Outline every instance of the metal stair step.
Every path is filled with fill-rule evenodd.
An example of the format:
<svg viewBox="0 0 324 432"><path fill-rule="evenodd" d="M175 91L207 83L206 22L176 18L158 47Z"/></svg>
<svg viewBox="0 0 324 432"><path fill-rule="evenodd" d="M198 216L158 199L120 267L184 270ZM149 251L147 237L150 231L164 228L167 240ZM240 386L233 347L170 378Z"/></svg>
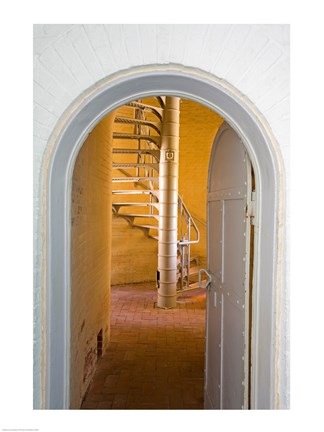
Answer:
<svg viewBox="0 0 324 432"><path fill-rule="evenodd" d="M129 190L123 189L125 190L114 190L113 189L112 194L119 195L147 195L151 194L155 196L158 196L159 192L158 190L145 189L141 190Z"/></svg>
<svg viewBox="0 0 324 432"><path fill-rule="evenodd" d="M140 177L142 176L134 177L128 177L124 176L126 177L118 177L112 178L112 182L117 183L119 182L124 183L134 183L144 181L151 181L157 183L159 182L159 178L157 177L144 177L146 176Z"/></svg>
<svg viewBox="0 0 324 432"><path fill-rule="evenodd" d="M128 140L126 139L133 140L141 140L153 142L155 145L159 146L160 144L160 137L156 136L139 134L134 134L120 133L114 132L113 135L113 139L123 139Z"/></svg>
<svg viewBox="0 0 324 432"><path fill-rule="evenodd" d="M189 274L189 275L193 275L198 274L200 268L197 266L193 266L195 267L190 267Z"/></svg>
<svg viewBox="0 0 324 432"><path fill-rule="evenodd" d="M197 270L192 271L190 268L189 272L189 276L194 276L198 275L198 270L196 271ZM183 271L183 275L186 276L187 276L187 266L184 266ZM178 264L179 270L180 272L181 264L181 263Z"/></svg>
<svg viewBox="0 0 324 432"><path fill-rule="evenodd" d="M118 116L117 118L116 116L114 121L115 123L124 124L130 124L141 125L150 127L155 130L160 134L160 123L153 122L151 121L133 118Z"/></svg>
<svg viewBox="0 0 324 432"><path fill-rule="evenodd" d="M199 261L199 257L197 256L195 257L191 257L190 259L190 263L191 263L195 262L198 266Z"/></svg>
<svg viewBox="0 0 324 432"><path fill-rule="evenodd" d="M119 202L117 203L113 202L112 205L116 207L126 207L124 206L131 207L142 207L153 206L157 208L159 207L159 203L141 202Z"/></svg>
<svg viewBox="0 0 324 432"><path fill-rule="evenodd" d="M136 224L133 224L134 227L149 229L159 230L159 227L154 225L137 224Z"/></svg>
<svg viewBox="0 0 324 432"><path fill-rule="evenodd" d="M146 154L151 155L157 159L158 160L159 160L160 152L160 150L148 149L132 149L126 148L128 149L120 148L113 148L113 154Z"/></svg>
<svg viewBox="0 0 324 432"><path fill-rule="evenodd" d="M118 215L116 216L122 217L139 218L152 218L159 219L159 215L157 214L141 214L123 213L118 213Z"/></svg>
<svg viewBox="0 0 324 432"><path fill-rule="evenodd" d="M159 171L159 164L155 163L113 163L112 166L114 169L125 168L151 168L157 171Z"/></svg>

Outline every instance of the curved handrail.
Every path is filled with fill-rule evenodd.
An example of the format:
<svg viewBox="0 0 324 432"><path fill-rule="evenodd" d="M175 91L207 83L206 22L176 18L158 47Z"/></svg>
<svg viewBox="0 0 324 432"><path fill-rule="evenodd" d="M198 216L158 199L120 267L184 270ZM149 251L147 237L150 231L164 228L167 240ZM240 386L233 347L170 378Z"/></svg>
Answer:
<svg viewBox="0 0 324 432"><path fill-rule="evenodd" d="M200 233L198 228L195 222L188 209L184 203L182 198L179 194L178 197L178 208L179 206L181 212L181 216L187 215L185 217L188 227L189 233L189 239L185 240L180 240L178 241L178 245L186 245L198 243L200 240ZM190 240L190 229L191 225L193 227L196 233L196 239L192 240Z"/></svg>

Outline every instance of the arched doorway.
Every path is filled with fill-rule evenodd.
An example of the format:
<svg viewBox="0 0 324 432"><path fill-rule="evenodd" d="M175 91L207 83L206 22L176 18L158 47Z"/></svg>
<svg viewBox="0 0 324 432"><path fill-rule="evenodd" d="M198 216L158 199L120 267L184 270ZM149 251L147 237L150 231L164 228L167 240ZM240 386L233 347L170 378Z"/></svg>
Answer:
<svg viewBox="0 0 324 432"><path fill-rule="evenodd" d="M56 140L47 176L47 263L46 300L46 408L63 409L69 407L70 297L70 214L71 181L75 159L87 135L98 122L108 113L127 102L151 95L173 95L193 100L202 104L219 113L228 122L241 138L247 150L254 168L256 180L259 186L258 215L259 229L253 298L254 310L254 319L252 337L252 355L253 361L252 384L252 408L274 408L275 379L274 368L274 346L275 304L278 250L278 228L280 178L279 165L279 157L275 152L272 142L260 120L253 111L234 90L212 78L187 69L176 69L156 70L146 69L136 70L104 82L88 95L68 119Z"/></svg>

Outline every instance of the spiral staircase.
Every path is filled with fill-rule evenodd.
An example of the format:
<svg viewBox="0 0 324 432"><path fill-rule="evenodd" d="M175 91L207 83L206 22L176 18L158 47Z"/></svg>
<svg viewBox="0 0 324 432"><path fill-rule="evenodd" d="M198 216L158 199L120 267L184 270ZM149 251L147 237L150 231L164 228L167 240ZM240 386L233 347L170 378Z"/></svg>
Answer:
<svg viewBox="0 0 324 432"><path fill-rule="evenodd" d="M163 120L163 112L165 99L161 97L152 98L152 104L144 103L140 100L131 102L118 109L114 121L113 144L113 200L112 209L115 216L125 219L135 229L142 229L147 236L158 241L159 237L159 172L161 127ZM177 250L178 254L177 261L177 293L198 288L199 257L191 257L191 244L199 242L199 231L194 220L180 196L178 194L178 229Z"/></svg>

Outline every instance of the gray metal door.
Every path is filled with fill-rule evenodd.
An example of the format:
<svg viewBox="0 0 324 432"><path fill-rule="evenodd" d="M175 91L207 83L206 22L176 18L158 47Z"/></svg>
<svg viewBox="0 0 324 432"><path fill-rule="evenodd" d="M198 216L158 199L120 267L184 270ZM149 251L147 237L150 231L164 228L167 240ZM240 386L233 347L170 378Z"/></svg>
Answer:
<svg viewBox="0 0 324 432"><path fill-rule="evenodd" d="M249 202L251 198L251 165L245 148L238 136L230 126L224 123L217 134L213 148L209 172L207 215L208 219L208 272L211 280L207 290L206 358L205 385L205 408L210 409L239 409L248 408L249 320L249 258L250 238Z"/></svg>

